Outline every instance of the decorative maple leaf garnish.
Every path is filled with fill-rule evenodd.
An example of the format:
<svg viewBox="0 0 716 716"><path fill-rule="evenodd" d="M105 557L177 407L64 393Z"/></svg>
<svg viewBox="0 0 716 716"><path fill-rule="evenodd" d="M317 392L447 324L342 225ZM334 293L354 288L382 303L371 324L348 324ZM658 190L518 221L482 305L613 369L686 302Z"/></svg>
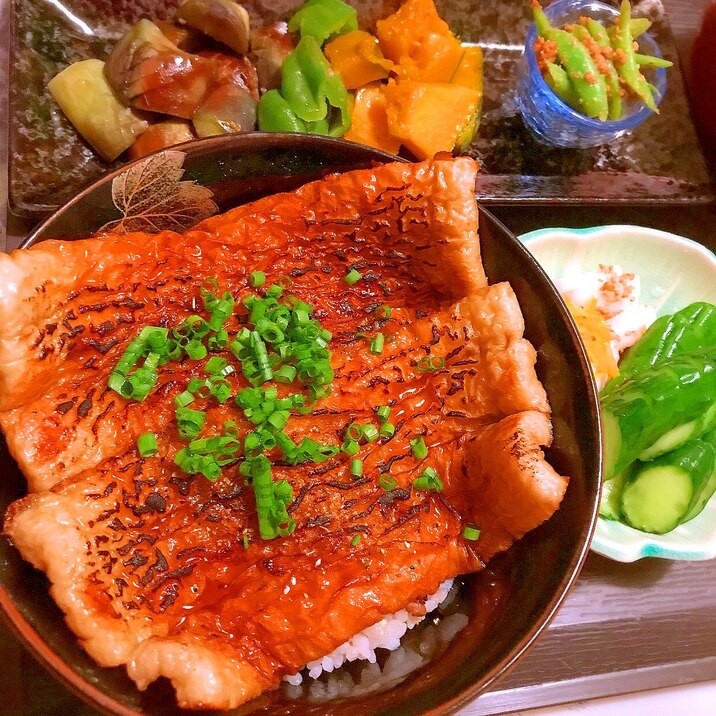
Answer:
<svg viewBox="0 0 716 716"><path fill-rule="evenodd" d="M218 209L211 191L193 181L181 180L184 173L183 164L185 153L177 150L165 150L132 166L112 180L112 200L123 217L103 225L102 230L118 234L140 231L154 233L164 230L184 231L204 219L217 213Z"/></svg>

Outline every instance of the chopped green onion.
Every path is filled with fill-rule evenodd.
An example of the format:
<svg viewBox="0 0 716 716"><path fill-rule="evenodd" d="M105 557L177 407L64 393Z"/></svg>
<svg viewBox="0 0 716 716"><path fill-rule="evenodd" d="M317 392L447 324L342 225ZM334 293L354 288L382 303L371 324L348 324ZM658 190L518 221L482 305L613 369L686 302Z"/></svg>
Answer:
<svg viewBox="0 0 716 716"><path fill-rule="evenodd" d="M358 534L355 534L351 541L351 546L357 546L361 540L362 536L360 533L356 533Z"/></svg>
<svg viewBox="0 0 716 716"><path fill-rule="evenodd" d="M248 536L245 532L242 537L242 541L244 549L248 550L250 542Z"/></svg>
<svg viewBox="0 0 716 716"><path fill-rule="evenodd" d="M266 276L265 272L261 271L255 271L250 274L249 280L251 287L259 287L264 285L266 281Z"/></svg>
<svg viewBox="0 0 716 716"><path fill-rule="evenodd" d="M381 438L390 438L394 435L395 431L395 427L391 422L386 422L381 426L379 430L379 434Z"/></svg>
<svg viewBox="0 0 716 716"><path fill-rule="evenodd" d="M185 347L185 351L190 358L194 360L200 360L207 356L207 349L199 339L192 339Z"/></svg>
<svg viewBox="0 0 716 716"><path fill-rule="evenodd" d="M283 365L276 371L274 371L274 381L281 383L290 384L295 379L297 371L295 367L290 365Z"/></svg>
<svg viewBox="0 0 716 716"><path fill-rule="evenodd" d="M390 416L391 412L391 408L387 405L382 405L377 408L376 412L377 416L381 422L386 422Z"/></svg>
<svg viewBox="0 0 716 716"><path fill-rule="evenodd" d="M417 368L419 372L434 372L444 367L445 363L445 359L439 356L423 356L417 363Z"/></svg>
<svg viewBox="0 0 716 716"><path fill-rule="evenodd" d="M428 449L424 441L423 437L418 437L411 440L410 443L413 455L416 459L421 460L425 459L428 454Z"/></svg>
<svg viewBox="0 0 716 716"><path fill-rule="evenodd" d="M206 418L206 413L186 407L179 407L176 411L176 416L179 434L183 440L189 440L196 437L200 433Z"/></svg>
<svg viewBox="0 0 716 716"><path fill-rule="evenodd" d="M416 490L441 492L443 488L443 484L438 475L437 471L431 467L426 467L414 481L413 484Z"/></svg>
<svg viewBox="0 0 716 716"><path fill-rule="evenodd" d="M384 335L379 332L375 336L371 342L369 349L371 353L376 354L382 354L384 346Z"/></svg>
<svg viewBox="0 0 716 716"><path fill-rule="evenodd" d="M375 426L368 424L363 427L363 436L367 442L372 442L376 440L379 436L379 431Z"/></svg>
<svg viewBox="0 0 716 716"><path fill-rule="evenodd" d="M350 286L354 285L362 278L362 274L355 269L351 269L348 273L344 278L344 281Z"/></svg>
<svg viewBox="0 0 716 716"><path fill-rule="evenodd" d="M481 529L471 526L466 526L463 531L463 537L468 540L474 541L478 540L481 534Z"/></svg>
<svg viewBox="0 0 716 716"><path fill-rule="evenodd" d="M363 473L363 460L355 458L351 460L350 471L351 476L356 477L361 477Z"/></svg>
<svg viewBox="0 0 716 716"><path fill-rule="evenodd" d="M390 319L392 311L390 307L384 304L375 309L375 311L379 318L384 319Z"/></svg>
<svg viewBox="0 0 716 716"><path fill-rule="evenodd" d="M215 334L210 336L207 341L209 350L212 351L216 351L224 349L228 343L228 332L223 328L218 330Z"/></svg>
<svg viewBox="0 0 716 716"><path fill-rule="evenodd" d="M137 447L141 457L150 457L156 455L158 452L157 436L152 432L147 432L140 435L137 440Z"/></svg>
<svg viewBox="0 0 716 716"><path fill-rule="evenodd" d="M281 285L274 284L266 290L266 298L278 298L282 296L284 289Z"/></svg>
<svg viewBox="0 0 716 716"><path fill-rule="evenodd" d="M224 404L228 400L231 395L232 390L229 382L219 376L213 376L209 384L209 391L212 396L215 397L220 404Z"/></svg>
<svg viewBox="0 0 716 716"><path fill-rule="evenodd" d="M210 375L214 375L223 372L228 366L229 368L228 362L226 359L218 356L214 356L209 359L204 367L205 372Z"/></svg>
<svg viewBox="0 0 716 716"><path fill-rule="evenodd" d="M351 423L346 430L345 433L346 438L351 440L358 441L362 439L364 435L364 427L357 423Z"/></svg>
<svg viewBox="0 0 716 716"><path fill-rule="evenodd" d="M397 480L393 477L386 473L380 475L378 482L380 486L386 491L390 491L394 490L397 486Z"/></svg>
<svg viewBox="0 0 716 716"><path fill-rule="evenodd" d="M174 398L174 402L177 407L185 407L194 401L194 395L189 390L185 390Z"/></svg>
<svg viewBox="0 0 716 716"><path fill-rule="evenodd" d="M342 452L349 456L355 455L359 450L359 444L357 441L350 438L346 438L342 444L341 449Z"/></svg>

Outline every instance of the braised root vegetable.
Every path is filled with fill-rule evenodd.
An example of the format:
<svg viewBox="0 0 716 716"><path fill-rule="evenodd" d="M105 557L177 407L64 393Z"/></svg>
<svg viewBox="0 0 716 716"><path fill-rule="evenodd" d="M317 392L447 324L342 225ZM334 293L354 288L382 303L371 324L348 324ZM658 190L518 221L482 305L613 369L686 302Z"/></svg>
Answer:
<svg viewBox="0 0 716 716"><path fill-rule="evenodd" d="M680 524L694 517L702 510L715 489L714 476L716 472L716 450L711 442L699 439L686 443L677 449L661 457L647 463L637 463L625 481L621 492L620 513L630 526L643 531L660 534L670 531Z"/></svg>
<svg viewBox="0 0 716 716"><path fill-rule="evenodd" d="M445 83L426 83L409 80L388 83L384 91L388 101L387 114L390 133L417 157L423 159L442 151L451 151L458 141L463 141L466 130L474 122L479 111L480 97L478 91L461 85Z"/></svg>
<svg viewBox="0 0 716 716"><path fill-rule="evenodd" d="M244 89L234 84L226 84L214 90L193 117L193 124L198 137L204 137L227 133L252 130L255 126L257 101Z"/></svg>
<svg viewBox="0 0 716 716"><path fill-rule="evenodd" d="M167 114L189 120L208 94L214 71L213 63L204 58L181 51L167 39L156 25L148 20L143 19L134 25L115 46L105 65L105 74L111 86L125 102L136 108Z"/></svg>
<svg viewBox="0 0 716 716"><path fill-rule="evenodd" d="M67 67L50 81L48 89L63 111L78 131L95 150L105 159L109 161L113 160L131 145L148 127L148 123L131 109L122 104L107 81L104 71L104 63L96 58L75 63Z"/></svg>
<svg viewBox="0 0 716 716"><path fill-rule="evenodd" d="M153 152L193 139L195 135L189 122L182 120L166 120L152 125L138 137L129 149L129 158L133 160L143 157Z"/></svg>
<svg viewBox="0 0 716 716"><path fill-rule="evenodd" d="M220 52L203 50L197 54L202 57L211 61L214 69L212 83L212 87L218 87L225 84L233 84L246 90L257 101L259 97L259 83L256 69L247 57L240 57Z"/></svg>
<svg viewBox="0 0 716 716"><path fill-rule="evenodd" d="M387 99L384 91L384 87L381 83L375 82L362 87L356 92L353 107L351 129L343 136L347 140L365 144L396 155L400 149L401 141L391 133L388 123L387 108Z"/></svg>
<svg viewBox="0 0 716 716"><path fill-rule="evenodd" d="M259 85L262 91L279 88L281 81L281 66L284 60L296 47L292 37L288 32L286 22L277 22L251 31L250 49L257 72Z"/></svg>
<svg viewBox="0 0 716 716"><path fill-rule="evenodd" d="M339 73L347 89L356 89L376 80L387 78L394 64L385 58L380 50L377 38L369 33L361 30L357 30L342 35L326 45L324 51L334 70Z"/></svg>
<svg viewBox="0 0 716 716"><path fill-rule="evenodd" d="M676 356L630 378L602 398L602 407L605 449L605 475L607 479L625 468L667 433L675 435L674 430L693 423L694 419L712 407L716 393L716 349L712 348L697 354ZM683 442L695 436L691 430L683 433ZM676 447L678 443L672 439L671 448Z"/></svg>
<svg viewBox="0 0 716 716"><path fill-rule="evenodd" d="M250 22L248 12L240 5L230 0L187 0L177 9L177 18L188 25L197 29L216 40L224 44L242 56L248 52L250 35Z"/></svg>

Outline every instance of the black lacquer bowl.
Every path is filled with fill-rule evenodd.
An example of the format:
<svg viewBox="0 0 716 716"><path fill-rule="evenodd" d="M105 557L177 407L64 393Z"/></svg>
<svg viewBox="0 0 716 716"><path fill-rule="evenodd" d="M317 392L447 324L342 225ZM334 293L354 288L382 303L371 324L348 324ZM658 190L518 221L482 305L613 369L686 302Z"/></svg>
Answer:
<svg viewBox="0 0 716 716"><path fill-rule="evenodd" d="M280 690L243 707L233 714L263 713L286 714L440 714L452 712L486 690L517 661L553 617L576 578L585 557L596 518L599 489L601 450L597 397L578 335L556 290L531 255L510 232L487 211L480 209L480 232L484 262L490 282L509 280L518 296L526 322L526 335L538 350L537 371L546 388L552 407L556 438L547 456L558 471L572 477L563 504L552 518L491 563L489 570L467 579L461 593L470 621L445 651L399 685L385 691L337 701L314 703L303 697L291 699ZM54 676L95 708L114 715L178 713L167 683L155 685L142 695L122 670L99 668L79 646L48 593L47 579L24 562L8 541L0 537L0 606L17 635ZM178 148L184 153L184 178L210 188L221 210L272 193L292 188L330 172L369 166L393 159L375 150L338 140L305 136L250 134L196 141ZM111 195L112 173L86 189L33 232L25 247L49 238L77 238L87 236L118 216ZM0 510L25 493L25 481L3 445L1 453Z"/></svg>

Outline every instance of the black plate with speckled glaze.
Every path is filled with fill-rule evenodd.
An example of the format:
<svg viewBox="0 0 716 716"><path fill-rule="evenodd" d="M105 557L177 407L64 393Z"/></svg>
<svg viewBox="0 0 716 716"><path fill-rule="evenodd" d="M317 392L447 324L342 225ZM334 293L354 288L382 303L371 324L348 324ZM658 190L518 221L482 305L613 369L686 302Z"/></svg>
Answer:
<svg viewBox="0 0 716 716"><path fill-rule="evenodd" d="M480 161L482 169L478 183L479 194L485 201L615 201L642 202L707 201L714 196L692 123L671 30L661 0L633 0L635 16L648 16L654 23L651 33L674 66L668 72L668 89L658 114L651 117L633 133L602 147L585 150L566 150L541 146L525 126L518 111L514 93L516 69L531 18L528 0L435 0L439 12L462 41L484 47L484 94L481 127L468 153ZM45 88L50 79L68 64L89 57L104 58L128 25L140 18L170 19L180 0L62 0L61 4L28 0L13 0L13 24L10 87L10 195L12 211L32 218L48 214L104 172L121 164L102 161L79 137ZM255 24L289 17L301 0L244 0ZM402 0L349 0L358 10L361 27L369 29L399 6Z"/></svg>

